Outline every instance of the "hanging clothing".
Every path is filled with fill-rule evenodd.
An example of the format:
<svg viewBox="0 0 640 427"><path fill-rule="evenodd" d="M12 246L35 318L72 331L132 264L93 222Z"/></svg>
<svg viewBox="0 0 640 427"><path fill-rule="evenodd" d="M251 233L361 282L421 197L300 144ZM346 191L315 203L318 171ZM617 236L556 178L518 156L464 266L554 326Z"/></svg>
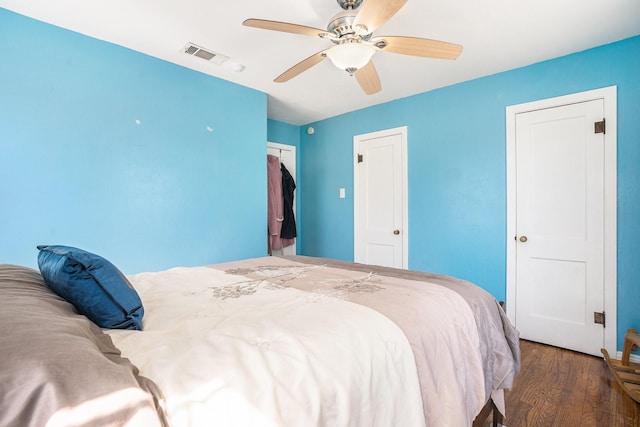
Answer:
<svg viewBox="0 0 640 427"><path fill-rule="evenodd" d="M282 239L280 238L282 223L284 216L283 212L284 206L284 201L282 191L282 174L280 168L280 161L278 157L271 155L267 155L268 194L268 254L271 255L273 250L277 250L282 248Z"/></svg>
<svg viewBox="0 0 640 427"><path fill-rule="evenodd" d="M294 192L296 188L295 181L283 163L280 165L282 177L282 187L284 203L283 219L280 237L284 239L294 239L297 235L295 217L293 208L294 204ZM288 246L294 242L288 244L284 244L284 246Z"/></svg>

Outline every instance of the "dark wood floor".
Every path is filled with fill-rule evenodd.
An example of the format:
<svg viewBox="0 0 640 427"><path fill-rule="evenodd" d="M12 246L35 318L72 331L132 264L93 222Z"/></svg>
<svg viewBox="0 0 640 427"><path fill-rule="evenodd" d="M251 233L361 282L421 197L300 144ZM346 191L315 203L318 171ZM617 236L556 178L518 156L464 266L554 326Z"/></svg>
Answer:
<svg viewBox="0 0 640 427"><path fill-rule="evenodd" d="M636 403L623 392L612 377L602 358L522 340L521 344L522 358L522 368L511 391L506 392L506 404L507 416L503 423L508 427L531 426L560 426L564 427L583 426L621 427L628 426L640 426L640 404Z"/></svg>

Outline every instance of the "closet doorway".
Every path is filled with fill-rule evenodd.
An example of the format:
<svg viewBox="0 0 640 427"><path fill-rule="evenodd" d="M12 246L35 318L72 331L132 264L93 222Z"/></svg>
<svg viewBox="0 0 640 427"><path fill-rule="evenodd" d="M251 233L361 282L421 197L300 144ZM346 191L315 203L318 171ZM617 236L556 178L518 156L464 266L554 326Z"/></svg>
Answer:
<svg viewBox="0 0 640 427"><path fill-rule="evenodd" d="M293 178L297 186L296 163L296 148L295 146L271 142L267 142L267 155L275 156L279 158L281 165L283 163ZM297 255L296 245L297 247L297 238L292 245L279 249L272 249L272 255ZM296 202L297 198L297 189L294 193L294 197L293 210L296 217L296 224L297 222Z"/></svg>

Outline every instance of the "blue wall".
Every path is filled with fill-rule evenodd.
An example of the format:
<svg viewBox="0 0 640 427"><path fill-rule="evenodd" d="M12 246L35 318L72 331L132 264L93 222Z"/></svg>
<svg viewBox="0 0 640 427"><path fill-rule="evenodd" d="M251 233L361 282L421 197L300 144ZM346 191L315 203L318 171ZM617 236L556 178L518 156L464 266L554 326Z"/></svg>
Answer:
<svg viewBox="0 0 640 427"><path fill-rule="evenodd" d="M301 127L281 122L276 120L268 119L267 122L267 135L270 142L285 144L295 146L297 150L300 148L300 137Z"/></svg>
<svg viewBox="0 0 640 427"><path fill-rule="evenodd" d="M239 86L104 42L61 29L0 9L0 201L0 262L36 266L36 244L72 244L100 253L128 273L166 268L177 265L195 265L265 255L266 181L266 94Z"/></svg>
<svg viewBox="0 0 640 427"><path fill-rule="evenodd" d="M506 291L506 163L505 108L511 105L614 85L618 86L618 325L621 336L628 327L640 325L640 264L637 260L640 246L640 36L549 61L436 90L310 124L317 130L312 136L301 133L301 168L304 185L300 191L304 196L302 207L304 219L302 252L307 255L353 260L353 135L408 125L409 223L409 268L453 275L473 281L486 289L499 299L504 299ZM347 188L347 199L338 199L338 187Z"/></svg>

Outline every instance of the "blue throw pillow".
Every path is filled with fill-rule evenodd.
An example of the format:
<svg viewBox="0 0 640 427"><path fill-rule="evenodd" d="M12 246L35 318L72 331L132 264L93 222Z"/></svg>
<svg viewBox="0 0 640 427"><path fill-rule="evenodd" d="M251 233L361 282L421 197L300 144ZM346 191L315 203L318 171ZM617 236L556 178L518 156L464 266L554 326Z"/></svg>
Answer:
<svg viewBox="0 0 640 427"><path fill-rule="evenodd" d="M48 286L57 294L75 306L80 313L85 315L100 327L105 328L142 330L142 320L144 313L142 303L137 293L125 276L111 263L104 258L78 248L58 245L39 245L38 263L41 274Z"/></svg>

